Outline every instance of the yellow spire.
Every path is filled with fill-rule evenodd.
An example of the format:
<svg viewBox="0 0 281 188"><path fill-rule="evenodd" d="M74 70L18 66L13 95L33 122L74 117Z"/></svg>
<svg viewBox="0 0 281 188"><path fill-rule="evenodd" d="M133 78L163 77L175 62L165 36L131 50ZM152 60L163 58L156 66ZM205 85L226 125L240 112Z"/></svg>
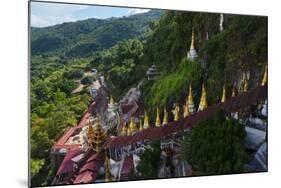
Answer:
<svg viewBox="0 0 281 188"><path fill-rule="evenodd" d="M232 97L236 97L237 90L236 89L236 84L233 85L232 93Z"/></svg>
<svg viewBox="0 0 281 188"><path fill-rule="evenodd" d="M115 181L114 180L114 178L112 174L111 175L110 166L110 161L108 157L107 156L106 154L104 163L105 171L105 182Z"/></svg>
<svg viewBox="0 0 281 188"><path fill-rule="evenodd" d="M268 70L267 64L266 64L264 69L264 73L262 81L261 86L265 86L267 84Z"/></svg>
<svg viewBox="0 0 281 188"><path fill-rule="evenodd" d="M194 43L195 39L194 29L192 29L192 38L191 43L190 50L194 50L195 49L194 45L195 41Z"/></svg>
<svg viewBox="0 0 281 188"><path fill-rule="evenodd" d="M168 111L167 113L166 108L164 108L164 116L162 124L163 126L168 124Z"/></svg>
<svg viewBox="0 0 281 188"><path fill-rule="evenodd" d="M128 136L132 135L132 131L130 127L131 126L128 126L127 131L127 136Z"/></svg>
<svg viewBox="0 0 281 188"><path fill-rule="evenodd" d="M224 84L223 88L223 92L221 100L221 103L224 103L226 99L226 85Z"/></svg>
<svg viewBox="0 0 281 188"><path fill-rule="evenodd" d="M244 80L243 91L246 92L247 92L249 87L249 84L247 79Z"/></svg>
<svg viewBox="0 0 281 188"><path fill-rule="evenodd" d="M110 104L113 105L114 103L114 101L112 95L110 95Z"/></svg>
<svg viewBox="0 0 281 188"><path fill-rule="evenodd" d="M125 124L123 125L122 134L123 136L127 135L127 128Z"/></svg>
<svg viewBox="0 0 281 188"><path fill-rule="evenodd" d="M199 106L198 111L206 109L208 105L207 104L206 92L204 82L202 85L202 93Z"/></svg>
<svg viewBox="0 0 281 188"><path fill-rule="evenodd" d="M194 112L194 105L192 91L192 86L190 82L189 87L189 91L188 100L188 104L189 112L192 113Z"/></svg>
<svg viewBox="0 0 281 188"><path fill-rule="evenodd" d="M149 122L149 118L147 113L145 110L145 115L143 128L146 129L148 129L150 127Z"/></svg>
<svg viewBox="0 0 281 188"><path fill-rule="evenodd" d="M184 106L184 118L188 116L189 116L190 113L189 110L188 100L186 100L186 102Z"/></svg>
<svg viewBox="0 0 281 188"><path fill-rule="evenodd" d="M131 134L135 134L133 133L137 132L137 128L135 122L134 123L134 119L132 116L130 120L130 125L129 125L131 133Z"/></svg>
<svg viewBox="0 0 281 188"><path fill-rule="evenodd" d="M179 108L178 103L175 108L174 115L174 121L178 121L180 119Z"/></svg>
<svg viewBox="0 0 281 188"><path fill-rule="evenodd" d="M142 120L140 118L140 122L139 125L140 123L139 127L139 131L143 131L144 130L143 127Z"/></svg>
<svg viewBox="0 0 281 188"><path fill-rule="evenodd" d="M156 112L157 110L156 114L157 112L156 116L156 120L155 125L156 127L160 127L161 125L160 114L159 113L159 109L158 106Z"/></svg>

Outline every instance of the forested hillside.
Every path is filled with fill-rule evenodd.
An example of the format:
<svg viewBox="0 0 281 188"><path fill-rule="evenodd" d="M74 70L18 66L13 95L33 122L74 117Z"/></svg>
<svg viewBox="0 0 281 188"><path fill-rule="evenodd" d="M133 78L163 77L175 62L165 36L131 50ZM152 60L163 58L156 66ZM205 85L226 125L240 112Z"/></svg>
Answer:
<svg viewBox="0 0 281 188"><path fill-rule="evenodd" d="M53 53L61 56L74 57L82 57L91 55L95 51L104 49L112 46L117 43L117 42L135 37L144 37L145 33L149 30L149 24L160 17L160 11L152 11L148 12L127 17L103 19L96 19L92 18L85 20L75 22L65 23L45 28L40 28L32 29L31 47L33 55L45 53Z"/></svg>

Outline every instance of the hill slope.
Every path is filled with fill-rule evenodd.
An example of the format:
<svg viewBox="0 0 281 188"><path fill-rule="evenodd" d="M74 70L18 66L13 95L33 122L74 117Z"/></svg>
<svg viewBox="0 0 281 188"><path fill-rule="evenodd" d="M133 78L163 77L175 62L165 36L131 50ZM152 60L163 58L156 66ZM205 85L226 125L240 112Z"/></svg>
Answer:
<svg viewBox="0 0 281 188"><path fill-rule="evenodd" d="M161 12L153 10L145 13L120 18L98 19L93 18L81 21L65 23L43 28L33 28L31 31L31 45L32 55L35 55L45 53L62 53L67 56L74 57L81 57L89 55L95 51L110 47L117 43L119 41L141 36L149 30L149 25L160 17Z"/></svg>

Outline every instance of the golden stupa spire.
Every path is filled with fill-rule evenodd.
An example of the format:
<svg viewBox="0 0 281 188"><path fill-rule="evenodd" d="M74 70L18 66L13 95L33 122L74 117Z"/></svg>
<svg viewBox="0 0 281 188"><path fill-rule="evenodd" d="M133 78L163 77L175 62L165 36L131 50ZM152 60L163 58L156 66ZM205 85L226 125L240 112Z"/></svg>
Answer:
<svg viewBox="0 0 281 188"><path fill-rule="evenodd" d="M184 118L188 116L189 116L190 112L189 111L188 99L187 98L184 106Z"/></svg>
<svg viewBox="0 0 281 188"><path fill-rule="evenodd" d="M112 174L111 175L110 166L110 161L108 157L107 158L107 154L106 154L104 163L105 171L105 182L109 182L114 181L114 178Z"/></svg>
<svg viewBox="0 0 281 188"><path fill-rule="evenodd" d="M194 105L192 91L192 86L190 82L189 87L188 103L189 113L193 113L194 111Z"/></svg>
<svg viewBox="0 0 281 188"><path fill-rule="evenodd" d="M148 129L150 127L149 123L149 119L147 111L145 111L144 123L143 127L144 129Z"/></svg>
<svg viewBox="0 0 281 188"><path fill-rule="evenodd" d="M221 99L221 103L224 103L226 100L226 86L224 83L223 89L222 98Z"/></svg>
<svg viewBox="0 0 281 188"><path fill-rule="evenodd" d="M120 133L124 136L128 135L127 134L127 128L125 124L123 124L122 133Z"/></svg>
<svg viewBox="0 0 281 188"><path fill-rule="evenodd" d="M243 92L247 92L249 87L249 83L247 78L246 80L245 78L243 88Z"/></svg>
<svg viewBox="0 0 281 188"><path fill-rule="evenodd" d="M112 95L110 95L110 104L113 105L114 103L114 101Z"/></svg>
<svg viewBox="0 0 281 188"><path fill-rule="evenodd" d="M180 118L180 113L179 115L180 111L179 113L179 108L178 104L177 104L174 111L174 121L178 121Z"/></svg>
<svg viewBox="0 0 281 188"><path fill-rule="evenodd" d="M163 126L168 124L168 111L167 113L166 108L164 108L164 116L162 124Z"/></svg>
<svg viewBox="0 0 281 188"><path fill-rule="evenodd" d="M261 86L265 86L267 83L268 77L267 79L268 75L268 67L266 63L264 70L264 73L262 81Z"/></svg>
<svg viewBox="0 0 281 188"><path fill-rule="evenodd" d="M195 39L194 28L192 28L192 36L191 43L190 50L195 50L195 44L194 46L195 42Z"/></svg>
<svg viewBox="0 0 281 188"><path fill-rule="evenodd" d="M161 125L160 114L159 113L159 109L157 106L156 114L156 118L155 125L156 127L160 127Z"/></svg>
<svg viewBox="0 0 281 188"><path fill-rule="evenodd" d="M131 136L132 135L132 131L130 127L131 126L128 126L127 131L127 136Z"/></svg>
<svg viewBox="0 0 281 188"><path fill-rule="evenodd" d="M94 133L92 138L91 141L96 147L96 151L97 153L100 149L101 142L102 143L103 143L107 136L106 132L101 125L100 121L100 117L98 115L97 119L97 122L95 128L94 126L93 131ZM88 133L88 135L91 130L91 128L89 128Z"/></svg>
<svg viewBox="0 0 281 188"><path fill-rule="evenodd" d="M139 125L139 131L143 131L144 129L143 128L143 124L141 119L140 118Z"/></svg>
<svg viewBox="0 0 281 188"><path fill-rule="evenodd" d="M236 97L237 91L236 87L236 83L234 83L232 90L232 97Z"/></svg>
<svg viewBox="0 0 281 188"><path fill-rule="evenodd" d="M203 82L202 87L202 93L199 106L198 111L200 111L206 109L208 105L207 104L207 97L205 86Z"/></svg>
<svg viewBox="0 0 281 188"><path fill-rule="evenodd" d="M131 133L133 134L137 132L137 128L135 122L134 123L134 119L132 116L130 120L130 125L129 125Z"/></svg>

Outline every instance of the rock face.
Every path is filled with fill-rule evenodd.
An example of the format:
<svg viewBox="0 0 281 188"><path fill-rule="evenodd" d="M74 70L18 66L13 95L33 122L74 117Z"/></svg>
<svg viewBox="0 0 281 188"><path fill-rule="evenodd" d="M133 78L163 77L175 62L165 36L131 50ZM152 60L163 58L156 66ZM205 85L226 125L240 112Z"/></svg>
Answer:
<svg viewBox="0 0 281 188"><path fill-rule="evenodd" d="M259 148L255 154L253 160L251 161L249 165L250 169L250 170L258 172L261 171L267 171L267 165L268 161L267 154L268 156L267 144L265 141Z"/></svg>

